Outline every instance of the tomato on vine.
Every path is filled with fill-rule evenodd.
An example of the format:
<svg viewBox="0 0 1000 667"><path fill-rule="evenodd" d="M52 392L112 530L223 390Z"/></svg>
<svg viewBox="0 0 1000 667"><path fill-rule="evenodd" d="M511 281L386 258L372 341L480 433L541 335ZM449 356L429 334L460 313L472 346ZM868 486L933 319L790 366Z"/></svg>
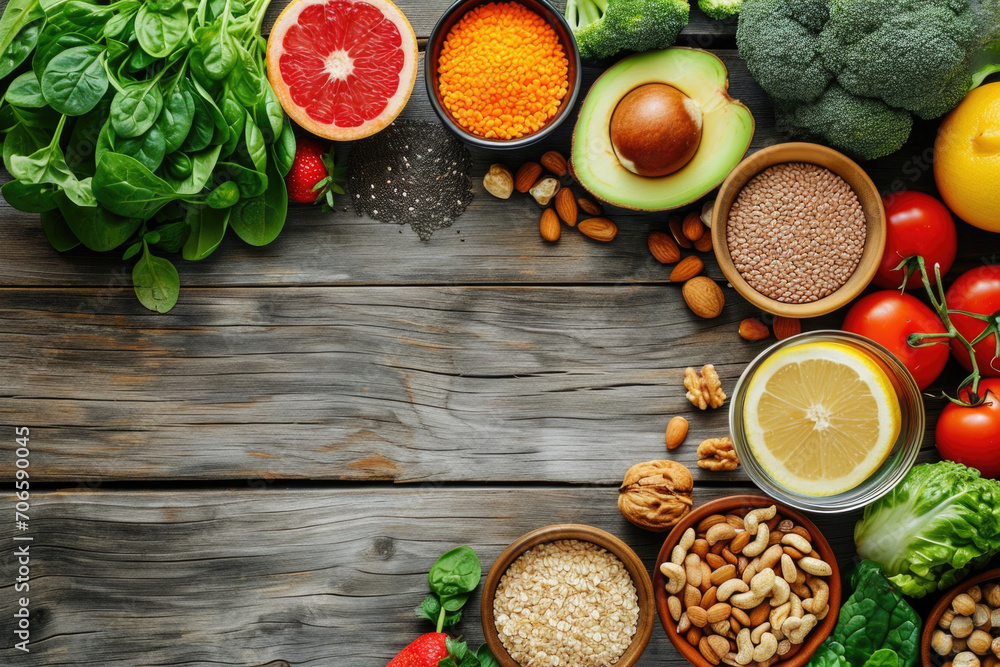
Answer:
<svg viewBox="0 0 1000 667"><path fill-rule="evenodd" d="M984 403L976 407L968 407L952 403L947 405L938 419L935 436L937 448L942 458L961 463L979 470L984 477L1000 477L1000 378L989 378L980 381L980 391L986 395ZM969 400L968 392L964 390L962 398Z"/></svg>
<svg viewBox="0 0 1000 667"><path fill-rule="evenodd" d="M951 320L958 332L967 340L974 343L973 347L979 371L983 376L1000 377L1000 344L995 333L990 333L980 341L975 340L990 328L995 332L1000 321L1000 265L987 265L975 268L963 274L951 285L946 294L948 306L952 311ZM951 343L953 356L969 371L973 368L970 355L965 346L953 338Z"/></svg>
<svg viewBox="0 0 1000 667"><path fill-rule="evenodd" d="M881 263L873 281L878 286L889 289L899 288L903 280L903 272L896 269L902 260L914 255L922 255L928 266L940 265L940 271L943 276L950 270L957 253L957 241L956 228L951 214L942 202L925 193L913 191L904 191L883 197L887 223L886 244ZM920 288L921 276L914 274L907 279L906 288ZM934 276L929 276L933 285Z"/></svg>

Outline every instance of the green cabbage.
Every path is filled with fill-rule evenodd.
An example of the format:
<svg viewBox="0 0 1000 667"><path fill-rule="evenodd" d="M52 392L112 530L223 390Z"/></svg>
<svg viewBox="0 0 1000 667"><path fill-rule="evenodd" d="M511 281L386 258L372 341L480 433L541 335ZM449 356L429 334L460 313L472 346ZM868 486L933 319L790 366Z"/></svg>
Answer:
<svg viewBox="0 0 1000 667"><path fill-rule="evenodd" d="M855 541L860 557L878 561L891 581L906 595L921 597L936 590L947 588L962 580L970 570L984 567L992 556L1000 551L1000 483L994 480L982 479L978 471L954 462L943 461L915 466L894 490L865 509L863 517L855 527Z"/></svg>

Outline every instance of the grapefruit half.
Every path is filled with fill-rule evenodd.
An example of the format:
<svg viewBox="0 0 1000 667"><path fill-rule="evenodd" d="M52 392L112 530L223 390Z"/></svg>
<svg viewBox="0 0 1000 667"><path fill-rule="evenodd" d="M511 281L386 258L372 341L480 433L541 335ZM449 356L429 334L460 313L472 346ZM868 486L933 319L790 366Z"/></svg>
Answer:
<svg viewBox="0 0 1000 667"><path fill-rule="evenodd" d="M381 130L394 120L409 99L416 79L418 50L416 37L405 15L390 0L293 0L279 16L268 38L267 49L268 78L284 110L298 124L309 132L334 141L348 141L367 137Z"/></svg>

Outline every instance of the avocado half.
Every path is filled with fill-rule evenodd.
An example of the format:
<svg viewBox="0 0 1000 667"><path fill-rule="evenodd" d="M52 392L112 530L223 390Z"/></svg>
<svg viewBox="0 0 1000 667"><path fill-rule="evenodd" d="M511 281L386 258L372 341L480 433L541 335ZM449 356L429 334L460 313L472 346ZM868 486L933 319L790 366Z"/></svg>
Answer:
<svg viewBox="0 0 1000 667"><path fill-rule="evenodd" d="M594 83L582 105L574 131L571 160L573 172L578 182L597 198L623 208L654 211L678 208L700 198L722 182L743 157L752 140L755 124L748 108L728 95L728 72L723 62L710 52L683 47L672 47L627 57L610 68ZM621 164L611 140L611 120L620 101L634 89L653 83L667 84L679 90L693 102L701 112L701 138L696 152L682 168L665 176L651 177L637 175Z"/></svg>

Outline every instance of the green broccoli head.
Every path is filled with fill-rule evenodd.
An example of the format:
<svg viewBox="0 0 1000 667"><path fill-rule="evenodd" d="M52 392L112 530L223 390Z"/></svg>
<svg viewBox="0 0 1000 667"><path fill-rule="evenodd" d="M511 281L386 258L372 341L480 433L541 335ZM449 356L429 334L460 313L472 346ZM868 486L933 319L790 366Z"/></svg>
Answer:
<svg viewBox="0 0 1000 667"><path fill-rule="evenodd" d="M688 21L690 8L687 0L568 0L565 15L574 32L583 59L591 61L607 60L623 51L642 51L670 47Z"/></svg>
<svg viewBox="0 0 1000 667"><path fill-rule="evenodd" d="M698 5L702 12L711 18L719 20L725 19L735 15L740 11L742 0L699 0Z"/></svg>

